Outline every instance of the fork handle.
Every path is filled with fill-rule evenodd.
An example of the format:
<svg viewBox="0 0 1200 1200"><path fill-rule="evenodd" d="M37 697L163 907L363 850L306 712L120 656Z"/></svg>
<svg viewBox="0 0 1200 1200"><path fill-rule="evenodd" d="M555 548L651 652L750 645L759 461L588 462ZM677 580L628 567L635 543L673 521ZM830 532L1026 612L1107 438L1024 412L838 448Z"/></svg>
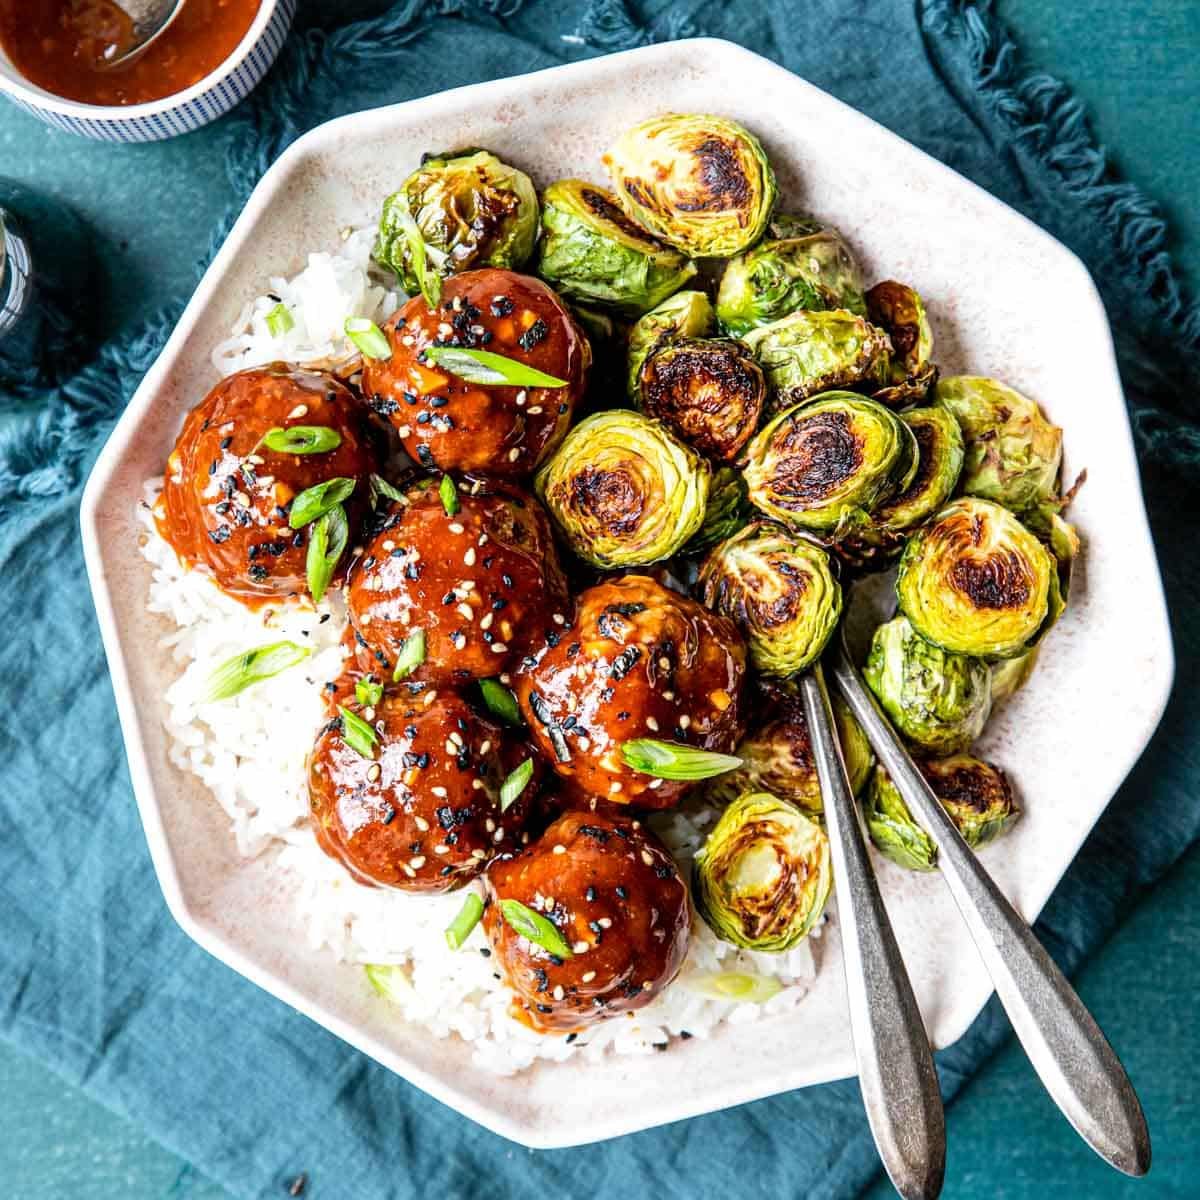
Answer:
<svg viewBox="0 0 1200 1200"><path fill-rule="evenodd" d="M895 733L842 646L833 654L832 673L837 687L907 806L937 845L939 868L980 954L1020 1042L1047 1091L1079 1135L1106 1161L1129 1176L1142 1176L1149 1170L1151 1154L1148 1130L1139 1100L1119 1059L1086 1007L1029 927L1004 896L962 837Z"/></svg>
<svg viewBox="0 0 1200 1200"><path fill-rule="evenodd" d="M880 1157L896 1190L908 1200L934 1200L940 1193L944 1175L946 1146L943 1105L926 1031L875 879L834 726L824 681L818 665L800 679L800 689L811 738L829 832L852 1035L865 1109Z"/></svg>

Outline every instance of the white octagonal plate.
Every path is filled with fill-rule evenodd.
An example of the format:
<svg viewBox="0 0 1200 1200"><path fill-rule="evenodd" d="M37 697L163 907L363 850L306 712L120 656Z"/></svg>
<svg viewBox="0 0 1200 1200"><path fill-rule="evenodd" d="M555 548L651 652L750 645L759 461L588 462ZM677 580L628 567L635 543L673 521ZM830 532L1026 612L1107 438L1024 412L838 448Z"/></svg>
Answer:
<svg viewBox="0 0 1200 1200"><path fill-rule="evenodd" d="M216 382L208 353L271 274L294 274L308 248L334 245L340 228L372 222L384 197L428 149L481 144L530 171L540 186L565 175L603 179L599 158L622 128L663 109L721 112L743 122L763 138L788 204L832 218L847 234L871 280L892 277L913 283L928 301L942 370L996 375L1036 398L1065 430L1069 476L1086 466L1089 478L1072 510L1086 545L1068 613L1051 635L1031 683L993 720L982 748L1012 772L1026 813L1009 838L983 852L986 864L1024 917L1033 920L1146 743L1164 708L1174 665L1167 621L1107 320L1087 271L1070 252L1006 206L868 119L775 65L727 42L695 40L646 48L341 118L314 130L291 147L263 178L113 434L89 481L81 511L86 554L141 815L167 903L183 928L215 956L464 1115L522 1144L551 1148L605 1138L854 1073L837 937L821 939L819 979L795 1013L672 1045L665 1055L543 1065L509 1079L476 1068L464 1042L437 1039L406 1025L367 991L361 970L307 949L303 930L268 858L239 859L225 818L198 780L169 765L160 698L176 671L160 642L167 625L144 610L151 568L139 552L136 512L143 480L160 473L184 414ZM985 1002L991 987L940 877L911 874L879 861L884 893L931 1037L939 1048L960 1037Z"/></svg>

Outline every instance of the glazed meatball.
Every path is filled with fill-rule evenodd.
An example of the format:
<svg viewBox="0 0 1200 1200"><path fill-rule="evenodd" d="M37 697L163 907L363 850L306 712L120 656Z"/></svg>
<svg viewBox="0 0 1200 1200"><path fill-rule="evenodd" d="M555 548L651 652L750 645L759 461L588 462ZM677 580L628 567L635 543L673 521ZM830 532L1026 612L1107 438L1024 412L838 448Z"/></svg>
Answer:
<svg viewBox="0 0 1200 1200"><path fill-rule="evenodd" d="M186 564L204 566L224 592L252 606L306 591L307 529L291 530L287 512L294 498L309 487L335 477L355 478L360 483L346 505L352 529L362 515L366 478L378 465L377 434L368 415L351 391L328 374L275 364L241 372L223 379L188 416L167 463L164 488L155 510L160 532ZM304 454L280 453L259 443L271 429L316 425L337 434L339 444L325 452Z"/></svg>
<svg viewBox="0 0 1200 1200"><path fill-rule="evenodd" d="M378 739L369 758L347 742L344 718L334 718L320 733L308 761L310 820L320 846L361 882L416 892L442 892L455 889L477 876L495 854L517 842L536 787L536 775L514 803L501 813L499 792L504 779L531 754L530 749L496 723L479 715L458 695L403 686L388 690L375 710L347 705L371 725Z"/></svg>
<svg viewBox="0 0 1200 1200"><path fill-rule="evenodd" d="M513 1014L536 1030L567 1032L646 1005L674 978L687 952L690 919L687 888L666 848L636 821L594 813L573 812L555 820L538 840L516 855L495 860L485 878L488 901L484 917L485 932L514 995ZM559 957L520 935L501 914L500 901L514 900L551 921L571 949L570 957Z"/></svg>
<svg viewBox="0 0 1200 1200"><path fill-rule="evenodd" d="M423 630L427 654L411 678L438 683L458 683L502 673L566 613L566 585L544 512L535 500L512 490L472 494L466 485L459 489L459 511L449 516L434 485L408 491L407 503L396 503L350 568L347 590L349 615L361 650L382 671L392 670L402 644L418 629Z"/></svg>
<svg viewBox="0 0 1200 1200"><path fill-rule="evenodd" d="M745 646L733 623L646 576L631 575L587 589L580 594L571 626L553 634L536 655L523 661L514 689L536 742L577 797L593 797L613 803L660 808L673 806L691 784L643 775L624 763L619 749L624 741L649 737L719 752L732 751L742 732L742 689L746 660Z"/></svg>
<svg viewBox="0 0 1200 1200"><path fill-rule="evenodd" d="M433 312L419 295L408 301L384 326L393 350L390 358L365 360L361 385L369 403L397 428L406 452L423 467L478 472L514 478L528 476L562 439L583 391L591 354L586 339L557 295L542 281L504 270L486 269L462 273L444 281L441 307ZM493 352L529 365L568 383L562 388L528 388L470 383L424 358L423 351L429 346L457 346Z"/></svg>

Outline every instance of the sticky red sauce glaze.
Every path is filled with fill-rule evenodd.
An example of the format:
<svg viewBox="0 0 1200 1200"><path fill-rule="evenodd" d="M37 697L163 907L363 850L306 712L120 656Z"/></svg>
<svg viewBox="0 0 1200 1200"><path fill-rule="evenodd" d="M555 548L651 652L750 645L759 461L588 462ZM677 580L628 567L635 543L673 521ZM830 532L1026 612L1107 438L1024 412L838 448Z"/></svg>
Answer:
<svg viewBox="0 0 1200 1200"><path fill-rule="evenodd" d="M426 657L411 678L438 683L462 683L499 674L541 640L568 611L566 584L553 543L548 519L536 500L513 487L472 495L466 482L458 487L460 511L448 516L436 486L409 492L409 504L396 503L349 570L347 592L348 610L364 664L390 673L404 642L419 628L425 633Z"/></svg>
<svg viewBox="0 0 1200 1200"><path fill-rule="evenodd" d="M578 598L576 613L569 627L556 631L536 655L523 662L514 683L518 701L538 746L578 800L592 796L613 803L661 809L675 805L692 784L658 779L635 771L622 760L621 743L638 738L654 738L719 752L732 752L743 731L742 693L746 660L745 646L733 623L645 576L632 575L585 590Z"/></svg>
<svg viewBox="0 0 1200 1200"><path fill-rule="evenodd" d="M689 931L688 891L667 849L637 822L597 813L568 813L550 825L537 841L511 859L496 859L485 878L489 902L484 915L484 930L514 996L512 1014L537 1031L568 1032L646 1005L676 976L687 951ZM551 920L573 951L569 958L559 958L520 936L502 917L498 901L514 899Z"/></svg>
<svg viewBox="0 0 1200 1200"><path fill-rule="evenodd" d="M520 478L529 475L549 454L565 434L583 392L591 356L587 340L556 293L539 280L503 270L485 269L455 275L444 282L440 308L432 312L419 295L408 301L383 327L393 350L390 359L367 359L361 385L368 402L395 426L410 457L424 467ZM421 361L423 349L438 344L485 350L508 357L568 382L564 388L528 388L472 384L431 363Z"/></svg>
<svg viewBox="0 0 1200 1200"><path fill-rule="evenodd" d="M413 892L442 892L455 889L479 875L495 854L517 843L537 786L539 767L520 798L501 813L499 789L505 778L532 753L520 739L474 711L460 695L426 690L414 695L404 686L388 690L376 709L347 705L375 728L379 739L373 759L365 757L347 743L340 721L330 721L319 735L307 764L311 822L319 845L358 881Z"/></svg>
<svg viewBox="0 0 1200 1200"><path fill-rule="evenodd" d="M160 532L186 564L205 567L224 592L253 607L305 592L308 529L291 530L287 511L297 494L334 476L355 478L359 485L345 505L353 532L364 510L367 475L378 468L377 431L372 429L372 418L351 391L328 374L275 364L228 376L190 412L168 460L163 492L155 511ZM274 452L259 444L268 430L302 425L330 427L341 435L341 445L325 453L299 455Z"/></svg>

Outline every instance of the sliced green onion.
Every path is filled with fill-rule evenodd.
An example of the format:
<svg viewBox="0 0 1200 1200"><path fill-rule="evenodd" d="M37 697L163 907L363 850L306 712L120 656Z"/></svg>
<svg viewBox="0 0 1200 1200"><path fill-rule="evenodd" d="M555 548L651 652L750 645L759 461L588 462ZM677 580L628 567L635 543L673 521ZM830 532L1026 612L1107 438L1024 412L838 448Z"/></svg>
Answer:
<svg viewBox="0 0 1200 1200"><path fill-rule="evenodd" d="M488 351L448 346L431 346L424 349L424 356L432 362L449 370L468 382L483 384L499 384L522 387L559 388L569 386L566 381L545 373L517 360Z"/></svg>
<svg viewBox="0 0 1200 1200"><path fill-rule="evenodd" d="M430 309L436 309L441 300L442 280L440 274L430 266L427 248L421 229L406 205L401 205L398 210L401 226L405 235L414 272L422 295Z"/></svg>
<svg viewBox="0 0 1200 1200"><path fill-rule="evenodd" d="M439 488L439 493L446 515L453 516L459 512L461 507L456 486L450 475L443 475Z"/></svg>
<svg viewBox="0 0 1200 1200"><path fill-rule="evenodd" d="M289 524L292 529L300 529L316 520L338 504L349 498L356 486L356 480L348 477L334 477L303 491L294 498L289 513Z"/></svg>
<svg viewBox="0 0 1200 1200"><path fill-rule="evenodd" d="M426 654L426 638L424 630L419 629L410 634L405 641L398 655L393 675L393 681L397 682L412 674L425 660Z"/></svg>
<svg viewBox="0 0 1200 1200"><path fill-rule="evenodd" d="M407 503L407 498L403 492L381 476L372 473L369 480L369 501L372 509L376 509L380 497L384 497L390 500L402 503Z"/></svg>
<svg viewBox="0 0 1200 1200"><path fill-rule="evenodd" d="M501 786L500 793L500 811L504 812L520 797L532 777L534 764L531 757L523 762L508 775Z"/></svg>
<svg viewBox="0 0 1200 1200"><path fill-rule="evenodd" d="M506 899L498 902L502 917L511 928L529 941L557 957L564 959L572 957L572 951L559 929L550 920L515 899Z"/></svg>
<svg viewBox="0 0 1200 1200"><path fill-rule="evenodd" d="M374 758L378 737L373 727L359 716L339 705L338 710L343 723L343 735L345 742L361 756L367 758Z"/></svg>
<svg viewBox="0 0 1200 1200"><path fill-rule="evenodd" d="M265 319L268 330L272 337L278 338L294 327L295 323L294 318L289 308L283 302L279 302L268 312Z"/></svg>
<svg viewBox="0 0 1200 1200"><path fill-rule="evenodd" d="M701 995L720 1000L743 1003L764 1003L783 990L783 984L778 978L745 972L730 971L711 973L696 973L684 977L683 982L687 989Z"/></svg>
<svg viewBox="0 0 1200 1200"><path fill-rule="evenodd" d="M364 972L373 989L387 1000L397 1003L413 995L415 990L404 967L399 965L379 964L365 964Z"/></svg>
<svg viewBox="0 0 1200 1200"><path fill-rule="evenodd" d="M339 504L324 514L313 524L309 539L306 561L306 571L308 586L314 602L319 603L331 581L338 562L348 543L349 529L347 517L344 509Z"/></svg>
<svg viewBox="0 0 1200 1200"><path fill-rule="evenodd" d="M286 428L276 427L271 429L260 439L259 446L263 446L275 452L300 455L322 453L336 449L342 443L342 436L337 430L324 426L313 426L297 425Z"/></svg>
<svg viewBox="0 0 1200 1200"><path fill-rule="evenodd" d="M511 690L502 684L496 679L486 678L478 681L483 700L488 710L506 724L518 726L524 723L515 697Z"/></svg>
<svg viewBox="0 0 1200 1200"><path fill-rule="evenodd" d="M367 318L353 317L345 319L344 328L345 334L364 356L373 359L386 359L391 357L391 346L385 334L375 323Z"/></svg>
<svg viewBox="0 0 1200 1200"><path fill-rule="evenodd" d="M457 915L445 931L446 941L450 949L456 951L462 946L483 915L484 905L479 895L471 892L465 898L462 907Z"/></svg>
<svg viewBox="0 0 1200 1200"><path fill-rule="evenodd" d="M690 781L707 779L725 773L742 765L742 759L736 756L700 750L680 743L644 738L624 742L620 748L624 762L638 772L669 780Z"/></svg>
<svg viewBox="0 0 1200 1200"><path fill-rule="evenodd" d="M358 680L355 685L355 694L357 702L366 707L375 707L383 697L383 684L369 677L365 677Z"/></svg>
<svg viewBox="0 0 1200 1200"><path fill-rule="evenodd" d="M206 690L199 699L202 704L228 699L255 684L282 672L309 657L312 649L289 641L280 641L237 654L219 665L208 677Z"/></svg>

